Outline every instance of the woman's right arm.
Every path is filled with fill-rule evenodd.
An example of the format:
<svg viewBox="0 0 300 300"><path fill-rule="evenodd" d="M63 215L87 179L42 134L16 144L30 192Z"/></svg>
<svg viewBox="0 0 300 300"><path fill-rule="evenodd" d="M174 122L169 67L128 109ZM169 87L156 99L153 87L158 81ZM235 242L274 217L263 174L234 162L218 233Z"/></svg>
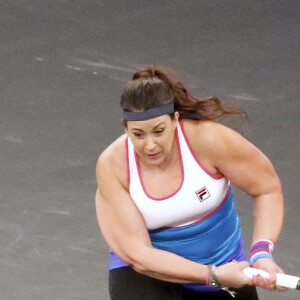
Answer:
<svg viewBox="0 0 300 300"><path fill-rule="evenodd" d="M118 176L120 173L120 165L114 162L113 156L105 151L100 157L98 161L96 171L97 175L98 187L96 194L96 209L98 222L102 233L106 241L116 254L138 272L154 278L172 282L185 283L206 283L208 272L208 267L204 265L188 260L175 254L152 247L151 241L143 218L131 198L122 181ZM242 270L249 265L247 262L227 264L218 268L218 275L220 284L233 287L240 287L246 284L252 284L252 281L245 277ZM127 166L123 163L123 168Z"/></svg>

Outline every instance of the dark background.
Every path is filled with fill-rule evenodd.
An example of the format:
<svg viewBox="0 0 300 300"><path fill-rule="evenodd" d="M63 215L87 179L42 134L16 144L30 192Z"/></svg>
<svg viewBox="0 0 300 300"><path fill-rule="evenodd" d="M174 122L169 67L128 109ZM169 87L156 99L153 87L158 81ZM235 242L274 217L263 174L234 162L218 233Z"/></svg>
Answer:
<svg viewBox="0 0 300 300"><path fill-rule="evenodd" d="M100 152L123 131L118 103L121 90L136 68L149 64L163 64L175 68L192 92L199 96L216 95L236 102L249 113L248 121L235 120L226 122L260 148L273 162L283 184L286 201L286 217L284 230L275 250L275 257L287 273L300 276L299 247L299 167L299 70L300 2L291 0L277 1L196 0L192 1L138 1L30 0L26 1L2 0L0 4L0 189L0 299L49 300L99 299L107 300L107 248L98 229L94 208L95 178L95 163ZM237 203L247 245L251 242L252 208L251 198L237 190ZM261 299L299 299L297 291L289 291L283 294L260 291Z"/></svg>

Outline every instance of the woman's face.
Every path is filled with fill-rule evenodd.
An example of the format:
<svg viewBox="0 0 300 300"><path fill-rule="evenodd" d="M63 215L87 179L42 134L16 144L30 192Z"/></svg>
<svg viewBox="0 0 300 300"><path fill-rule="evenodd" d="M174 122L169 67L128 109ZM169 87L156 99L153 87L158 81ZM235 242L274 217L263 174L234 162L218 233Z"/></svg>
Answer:
<svg viewBox="0 0 300 300"><path fill-rule="evenodd" d="M164 115L159 117L143 121L128 121L126 131L132 142L137 153L139 157L143 162L154 165L158 165L166 161L173 150L176 124L178 120L179 115L176 111L174 120L168 115Z"/></svg>

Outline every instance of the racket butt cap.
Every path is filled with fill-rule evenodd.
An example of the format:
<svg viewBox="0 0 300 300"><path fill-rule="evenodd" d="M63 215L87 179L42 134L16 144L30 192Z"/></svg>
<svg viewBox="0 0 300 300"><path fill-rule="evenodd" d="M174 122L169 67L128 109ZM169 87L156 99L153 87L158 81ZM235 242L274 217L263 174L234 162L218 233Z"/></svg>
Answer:
<svg viewBox="0 0 300 300"><path fill-rule="evenodd" d="M296 288L296 290L300 290L300 280L299 278Z"/></svg>

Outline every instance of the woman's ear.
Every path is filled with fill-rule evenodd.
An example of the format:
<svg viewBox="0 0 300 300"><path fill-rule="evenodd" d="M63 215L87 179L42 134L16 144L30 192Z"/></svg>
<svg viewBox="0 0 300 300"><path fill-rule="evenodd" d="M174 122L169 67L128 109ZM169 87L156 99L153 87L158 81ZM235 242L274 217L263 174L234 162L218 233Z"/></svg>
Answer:
<svg viewBox="0 0 300 300"><path fill-rule="evenodd" d="M127 125L128 124L124 125L124 130L127 135L128 133Z"/></svg>
<svg viewBox="0 0 300 300"><path fill-rule="evenodd" d="M177 110L174 115L175 127L176 129L179 119L179 113Z"/></svg>

